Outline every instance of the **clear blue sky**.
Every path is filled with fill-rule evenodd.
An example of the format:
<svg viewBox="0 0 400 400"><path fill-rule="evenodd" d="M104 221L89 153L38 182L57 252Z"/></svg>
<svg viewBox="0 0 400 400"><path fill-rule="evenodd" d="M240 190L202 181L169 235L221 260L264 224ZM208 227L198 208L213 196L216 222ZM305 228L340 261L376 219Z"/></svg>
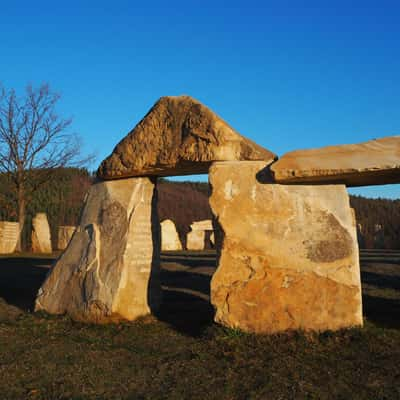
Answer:
<svg viewBox="0 0 400 400"><path fill-rule="evenodd" d="M160 96L188 94L205 103L241 133L280 155L293 149L316 147L332 144L352 143L400 133L400 1L394 1L228 1L156 1L146 2L124 1L38 1L4 2L1 7L0 24L0 81L7 87L24 88L27 83L38 84L45 81L62 94L61 114L74 117L74 130L81 134L85 142L84 151L97 151L97 164L111 152L116 143L137 123ZM400 198L400 186L390 186L356 189L357 194Z"/></svg>

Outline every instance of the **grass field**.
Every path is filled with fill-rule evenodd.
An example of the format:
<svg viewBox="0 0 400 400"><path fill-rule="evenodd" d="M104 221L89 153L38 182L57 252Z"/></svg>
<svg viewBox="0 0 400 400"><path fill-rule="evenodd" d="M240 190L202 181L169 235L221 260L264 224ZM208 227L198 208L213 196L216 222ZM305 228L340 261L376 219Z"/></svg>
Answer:
<svg viewBox="0 0 400 400"><path fill-rule="evenodd" d="M164 294L164 303L158 315L144 318L134 323L100 326L75 323L68 318L31 313L34 297L52 261L52 257L3 257L0 261L0 297L5 301L0 300L0 399L272 399L400 399L400 265L397 261L397 254L367 253L361 254L365 328L318 334L291 333L269 336L247 334L212 324L213 310L209 303L209 279L215 269L215 256L211 253L168 253L162 257L162 279Z"/></svg>

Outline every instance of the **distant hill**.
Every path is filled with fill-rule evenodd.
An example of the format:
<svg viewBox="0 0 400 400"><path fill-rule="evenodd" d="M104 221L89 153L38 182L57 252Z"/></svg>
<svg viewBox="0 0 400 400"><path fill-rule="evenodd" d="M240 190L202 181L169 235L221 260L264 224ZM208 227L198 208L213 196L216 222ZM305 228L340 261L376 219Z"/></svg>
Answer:
<svg viewBox="0 0 400 400"><path fill-rule="evenodd" d="M85 194L93 181L94 176L85 169L67 168L54 170L54 175L52 180L38 192L28 204L27 211L27 219L24 234L24 244L26 249L30 248L31 219L38 212L47 212L52 233L53 246L56 246L58 225L77 225ZM209 183L201 182L175 182L164 179L159 179L158 185L158 212L160 221L171 218L175 223L181 239L184 245L192 222L212 218L212 214L208 202L210 191ZM378 199L370 199L359 196L350 196L351 205L355 210L359 232L360 247L367 248L400 249L400 200ZM5 175L0 175L0 220L16 220L15 207L15 201Z"/></svg>

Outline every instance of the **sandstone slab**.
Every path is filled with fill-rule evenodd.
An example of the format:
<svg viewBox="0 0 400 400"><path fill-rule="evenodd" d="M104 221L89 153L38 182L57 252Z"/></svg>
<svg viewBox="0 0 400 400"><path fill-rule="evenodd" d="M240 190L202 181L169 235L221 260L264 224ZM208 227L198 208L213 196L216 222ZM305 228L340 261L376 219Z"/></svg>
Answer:
<svg viewBox="0 0 400 400"><path fill-rule="evenodd" d="M0 254L4 254L13 253L15 250L18 242L19 236L19 222L0 221Z"/></svg>
<svg viewBox="0 0 400 400"><path fill-rule="evenodd" d="M293 151L285 154L271 166L271 169L275 182L287 184L295 183L302 184L325 184L334 183L349 186L380 185L400 182L400 136L392 136L357 144L330 146L314 149Z"/></svg>
<svg viewBox="0 0 400 400"><path fill-rule="evenodd" d="M187 235L186 246L187 250L204 250L205 246L205 240L206 236L204 230L193 230L195 231L190 231Z"/></svg>
<svg viewBox="0 0 400 400"><path fill-rule="evenodd" d="M63 226L59 226L58 231L58 235L57 248L60 250L64 250L68 245L77 227L73 226L69 226L65 225Z"/></svg>
<svg viewBox="0 0 400 400"><path fill-rule="evenodd" d="M276 155L265 149L248 139L242 136L208 108L196 100L188 96L161 97L148 113L138 124L115 148L110 156L102 162L97 172L98 176L103 179L115 179L125 177L153 175L157 176L180 175L207 173L211 162L220 160L264 160L269 163L276 159Z"/></svg>
<svg viewBox="0 0 400 400"><path fill-rule="evenodd" d="M116 181L95 183L89 191L79 225L69 245L53 268L39 291L36 301L36 310L44 310L53 314L68 313L73 319L98 323L103 323L124 320L132 320L157 308L160 301L159 264L159 227L156 209L155 186L149 178L132 178Z"/></svg>
<svg viewBox="0 0 400 400"><path fill-rule="evenodd" d="M177 251L182 250L182 245L175 225L172 220L167 219L161 222L161 249L164 251Z"/></svg>
<svg viewBox="0 0 400 400"><path fill-rule="evenodd" d="M32 243L32 252L37 253L52 253L51 237L50 228L47 217L46 213L37 213L32 220L32 233L31 237Z"/></svg>
<svg viewBox="0 0 400 400"><path fill-rule="evenodd" d="M219 250L218 268L211 281L211 301L216 309L215 321L227 326L251 332L270 333L288 330L331 330L362 325L361 286L355 220L349 204L349 198L344 185L294 185L262 184L256 178L264 165L258 162L213 163L209 176L212 189L210 204L219 227L215 232Z"/></svg>
<svg viewBox="0 0 400 400"><path fill-rule="evenodd" d="M211 220L200 220L202 221L197 221L193 222L190 226L192 231L196 230L213 231L213 227L212 222Z"/></svg>

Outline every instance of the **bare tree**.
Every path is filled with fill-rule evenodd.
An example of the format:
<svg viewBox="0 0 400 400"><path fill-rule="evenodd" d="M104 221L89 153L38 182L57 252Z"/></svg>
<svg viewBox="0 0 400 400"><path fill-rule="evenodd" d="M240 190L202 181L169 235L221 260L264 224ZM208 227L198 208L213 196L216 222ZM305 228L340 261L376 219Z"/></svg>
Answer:
<svg viewBox="0 0 400 400"><path fill-rule="evenodd" d="M78 136L70 132L71 119L63 119L56 114L55 107L61 95L52 92L46 83L37 88L28 86L24 97L18 98L14 89L7 90L0 85L0 173L6 174L13 188L17 205L16 212L20 226L20 238L19 249L21 249L21 236L25 221L27 203L31 199L34 192L51 179L54 168L73 166L82 166L91 158L81 159L80 154L80 140Z"/></svg>

